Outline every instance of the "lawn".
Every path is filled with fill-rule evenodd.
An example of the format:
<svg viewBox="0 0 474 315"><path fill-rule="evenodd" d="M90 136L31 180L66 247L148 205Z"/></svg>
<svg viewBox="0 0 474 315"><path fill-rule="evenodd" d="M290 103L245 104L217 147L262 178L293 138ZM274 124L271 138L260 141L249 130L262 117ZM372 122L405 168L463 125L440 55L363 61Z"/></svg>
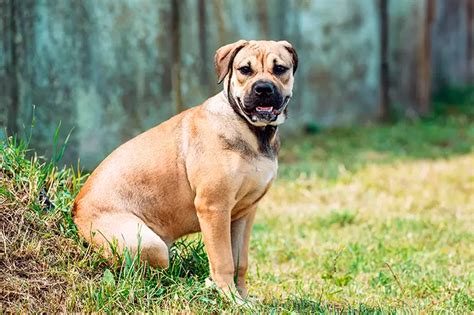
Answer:
<svg viewBox="0 0 474 315"><path fill-rule="evenodd" d="M474 310L474 115L457 112L423 121L404 121L389 125L326 130L314 135L284 138L280 161L279 178L260 205L251 240L249 282L253 302L240 307L222 298L203 282L208 275L206 256L198 235L181 241L172 249L171 267L165 271L151 269L126 255L121 264L109 265L78 237L70 215L72 200L87 175L68 168L58 168L54 165L62 153L59 147L52 161L45 161L28 151L25 142L10 139L0 145L0 269L0 311L59 311L152 312L160 310L170 312L223 312L267 313L350 312L443 311L470 313ZM54 208L46 205L43 195L49 196Z"/></svg>

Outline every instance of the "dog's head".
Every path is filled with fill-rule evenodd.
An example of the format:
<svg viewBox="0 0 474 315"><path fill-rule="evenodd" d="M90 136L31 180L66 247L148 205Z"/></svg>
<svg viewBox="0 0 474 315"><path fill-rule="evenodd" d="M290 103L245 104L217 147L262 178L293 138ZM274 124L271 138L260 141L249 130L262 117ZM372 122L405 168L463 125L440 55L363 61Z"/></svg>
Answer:
<svg viewBox="0 0 474 315"><path fill-rule="evenodd" d="M298 63L298 57L291 44L285 41L249 41L241 40L222 47L217 50L215 57L215 65L219 83L224 81L224 89L234 110L243 117L251 124L256 126L279 125L285 121L287 113L287 105L292 95L294 76Z"/></svg>

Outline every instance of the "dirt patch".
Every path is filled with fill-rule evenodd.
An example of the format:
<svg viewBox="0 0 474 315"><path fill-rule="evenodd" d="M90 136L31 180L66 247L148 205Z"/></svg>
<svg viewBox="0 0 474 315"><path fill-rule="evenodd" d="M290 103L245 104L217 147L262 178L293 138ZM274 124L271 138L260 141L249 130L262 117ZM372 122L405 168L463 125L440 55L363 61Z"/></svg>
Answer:
<svg viewBox="0 0 474 315"><path fill-rule="evenodd" d="M77 241L60 235L59 227L60 213L54 212L37 213L31 207L32 192L29 185L21 184L15 180L4 170L0 170L0 311L5 312L65 312L72 305L79 306L81 301L75 301L73 296L68 295L79 281L83 283L94 278L95 274L93 268L82 268L76 264L84 259L84 253Z"/></svg>

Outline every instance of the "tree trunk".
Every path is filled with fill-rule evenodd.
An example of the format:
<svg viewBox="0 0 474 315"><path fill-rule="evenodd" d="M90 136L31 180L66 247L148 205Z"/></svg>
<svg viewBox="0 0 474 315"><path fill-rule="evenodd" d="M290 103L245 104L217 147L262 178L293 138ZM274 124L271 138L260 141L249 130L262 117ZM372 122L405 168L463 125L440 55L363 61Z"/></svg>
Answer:
<svg viewBox="0 0 474 315"><path fill-rule="evenodd" d="M178 113L182 112L184 109L181 88L181 36L180 23L181 25L180 16L180 0L172 0L171 5L171 25L172 47L172 58L173 62L172 75L173 76L172 83L173 88L174 92L174 99L176 111Z"/></svg>
<svg viewBox="0 0 474 315"><path fill-rule="evenodd" d="M389 25L388 4L388 0L379 0L379 5L380 37L380 62L379 75L380 85L379 108L379 120L385 122L389 121L391 118L390 112L389 85L389 72L388 49Z"/></svg>
<svg viewBox="0 0 474 315"><path fill-rule="evenodd" d="M265 38L269 38L270 34L268 24L269 23L268 18L268 10L266 0L259 0L256 2L257 8L257 15L259 23L260 29L264 37Z"/></svg>
<svg viewBox="0 0 474 315"><path fill-rule="evenodd" d="M4 31L5 49L5 55L7 60L6 69L6 81L4 87L7 89L5 94L8 101L3 105L6 107L7 133L11 135L18 133L17 123L19 103L18 90L18 72L17 39L19 34L18 21L19 21L18 14L18 4L13 0L7 1L1 5L6 9L6 13L3 14L2 18L4 25Z"/></svg>
<svg viewBox="0 0 474 315"><path fill-rule="evenodd" d="M467 52L466 52L468 68L468 82L472 84L474 83L474 49L473 45L474 45L473 39L474 17L474 0L466 0L466 12L467 16L466 25L467 29L466 34L467 47L466 45Z"/></svg>
<svg viewBox="0 0 474 315"><path fill-rule="evenodd" d="M201 65L200 77L202 84L209 82L210 78L208 66L207 66L211 61L210 57L208 53L208 44L207 37L208 39L207 29L208 19L207 21L206 6L206 0L198 0L198 14L199 36L199 49L201 61ZM216 88L211 88L215 85L208 85L207 87L210 95Z"/></svg>
<svg viewBox="0 0 474 315"><path fill-rule="evenodd" d="M435 11L435 0L425 0L425 6L422 29L421 30L421 37L418 50L417 70L417 87L416 91L417 103L417 112L422 116L427 115L431 110L431 93L432 57L431 46L432 38L431 34Z"/></svg>

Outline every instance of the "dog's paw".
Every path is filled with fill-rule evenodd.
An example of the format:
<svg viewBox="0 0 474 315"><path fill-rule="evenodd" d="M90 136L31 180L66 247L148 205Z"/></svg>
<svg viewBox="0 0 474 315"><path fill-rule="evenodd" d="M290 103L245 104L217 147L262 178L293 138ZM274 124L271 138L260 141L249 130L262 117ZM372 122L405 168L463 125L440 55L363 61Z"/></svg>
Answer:
<svg viewBox="0 0 474 315"><path fill-rule="evenodd" d="M213 288L213 289L217 288L217 286L213 280L209 277L205 279L205 287L209 288Z"/></svg>
<svg viewBox="0 0 474 315"><path fill-rule="evenodd" d="M211 278L206 278L205 282L205 286L208 288L214 289L220 293L222 295L229 301L238 305L249 305L247 299L242 298L240 294L235 286L231 287L227 287L223 288L218 286Z"/></svg>

